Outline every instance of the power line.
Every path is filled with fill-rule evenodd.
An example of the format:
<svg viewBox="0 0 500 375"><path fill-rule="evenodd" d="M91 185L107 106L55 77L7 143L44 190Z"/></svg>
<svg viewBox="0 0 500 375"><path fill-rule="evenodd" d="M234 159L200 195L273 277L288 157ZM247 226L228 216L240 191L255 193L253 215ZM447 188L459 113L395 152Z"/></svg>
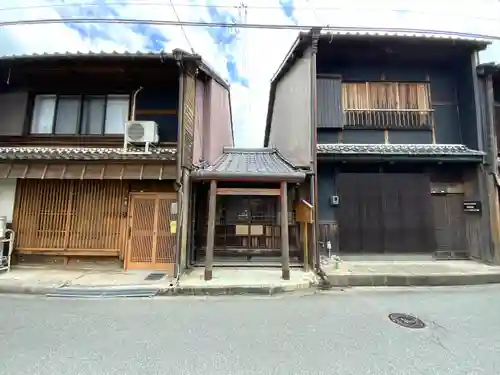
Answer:
<svg viewBox="0 0 500 375"><path fill-rule="evenodd" d="M346 32L356 34L367 32L386 33L423 34L429 34L440 35L446 37L454 36L455 37L496 40L500 40L500 36L484 34L459 32L428 29L404 28L355 27L308 25L263 24L249 23L206 22L200 21L181 21L153 20L118 18L111 19L101 18L59 18L53 19L47 18L47 19L4 21L0 22L0 27L30 25L53 24L62 24L67 23L80 24L84 23L91 24L143 24L161 26L209 27L220 28L245 28L256 29L297 30L302 31L320 27L324 30L335 32Z"/></svg>
<svg viewBox="0 0 500 375"><path fill-rule="evenodd" d="M102 6L102 2L80 2L80 3L41 5L10 7L0 8L0 12L7 11L33 9L42 9L47 8L51 9L58 8L66 8L90 6ZM163 2L135 1L122 1L116 1L106 2L106 6L151 6L160 7L171 6ZM437 13L428 11L412 10L405 8L382 9L378 8L363 7L363 12L408 12L412 14L433 15L437 15ZM180 8L205 8L228 9L236 9L240 5L220 4L213 5L201 4L180 4L171 2L171 5ZM283 10L281 6L247 5L247 9L274 10ZM317 11L349 11L344 7L313 7ZM475 16L463 15L460 17L477 20L489 20L491 21L500 20L500 17L481 17ZM311 6L307 7L302 7L298 6L294 8L294 12L307 11L311 11Z"/></svg>
<svg viewBox="0 0 500 375"><path fill-rule="evenodd" d="M185 38L187 43L190 48L192 53L193 53L194 55L195 51L188 37L184 27L182 24L181 26L180 26ZM173 0L170 0L170 3L172 7L174 13L176 17L178 22L181 22L180 18L178 14L172 1Z"/></svg>

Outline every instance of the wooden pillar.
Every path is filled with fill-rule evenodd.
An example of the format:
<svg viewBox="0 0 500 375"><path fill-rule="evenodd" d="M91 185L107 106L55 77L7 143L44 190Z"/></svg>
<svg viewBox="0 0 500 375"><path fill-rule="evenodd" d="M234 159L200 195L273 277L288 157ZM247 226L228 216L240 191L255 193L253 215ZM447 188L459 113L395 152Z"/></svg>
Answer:
<svg viewBox="0 0 500 375"><path fill-rule="evenodd" d="M282 278L285 280L290 280L290 272L289 249L289 242L288 219L288 205L287 186L287 182L281 182L281 188L280 195L281 203L280 201L281 221L281 241L282 263Z"/></svg>
<svg viewBox="0 0 500 375"><path fill-rule="evenodd" d="M212 274L214 255L215 228L216 204L216 194L217 184L215 180L210 181L209 200L208 224L207 233L206 253L205 258L205 268L204 279L207 281L212 279Z"/></svg>

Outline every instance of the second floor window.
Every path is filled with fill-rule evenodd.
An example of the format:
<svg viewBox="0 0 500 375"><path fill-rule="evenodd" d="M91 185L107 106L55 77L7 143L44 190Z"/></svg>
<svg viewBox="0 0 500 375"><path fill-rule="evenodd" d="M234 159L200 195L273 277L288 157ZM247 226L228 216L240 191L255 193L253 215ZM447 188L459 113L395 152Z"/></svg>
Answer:
<svg viewBox="0 0 500 375"><path fill-rule="evenodd" d="M129 95L37 95L35 99L30 132L34 134L79 135L104 135L123 134L125 122L129 119Z"/></svg>
<svg viewBox="0 0 500 375"><path fill-rule="evenodd" d="M406 129L430 127L432 123L432 110L430 98L430 87L428 83L378 82L342 82L342 103L344 114L344 126L349 127L394 128Z"/></svg>

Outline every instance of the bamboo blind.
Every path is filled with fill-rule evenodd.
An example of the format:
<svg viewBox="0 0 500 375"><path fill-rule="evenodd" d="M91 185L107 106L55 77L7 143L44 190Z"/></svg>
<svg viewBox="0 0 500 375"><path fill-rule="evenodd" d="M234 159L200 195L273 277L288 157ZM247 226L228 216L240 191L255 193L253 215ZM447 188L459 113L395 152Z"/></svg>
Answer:
<svg viewBox="0 0 500 375"><path fill-rule="evenodd" d="M127 192L126 186L121 181L33 180L19 180L14 225L17 232L17 250L45 251L49 250L70 252L76 250L89 255L106 255L106 253L118 254L122 247L122 235L126 218L124 203Z"/></svg>
<svg viewBox="0 0 500 375"><path fill-rule="evenodd" d="M426 83L375 82L365 82L361 83L342 83L342 103L347 125L370 125L382 127L392 126L406 128L417 127L426 124L430 125L432 111L430 97L430 85Z"/></svg>

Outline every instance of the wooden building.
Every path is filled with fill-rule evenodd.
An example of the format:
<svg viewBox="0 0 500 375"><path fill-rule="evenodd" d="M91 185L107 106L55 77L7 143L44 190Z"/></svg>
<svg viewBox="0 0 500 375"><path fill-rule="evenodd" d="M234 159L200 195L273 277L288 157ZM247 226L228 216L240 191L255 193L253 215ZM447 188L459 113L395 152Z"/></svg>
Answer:
<svg viewBox="0 0 500 375"><path fill-rule="evenodd" d="M316 178L313 201L316 211L316 237L321 250L326 252L326 244L331 243L333 252L345 258L366 259L399 255L433 258L474 258L487 259L491 248L491 231L489 225L489 207L483 166L485 153L476 65L477 52L489 45L487 40L423 34L410 35L372 32L339 33L317 29L301 33L272 81L264 146L277 148L291 162L300 167L309 167Z"/></svg>
<svg viewBox="0 0 500 375"><path fill-rule="evenodd" d="M485 142L485 149L486 153L484 169L487 175L486 185L488 194L488 200L490 208L490 222L492 234L492 240L493 244L492 251L488 254L488 258L498 264L500 263L500 196L499 198L500 190L499 164L500 150L500 65L492 63L478 65L477 70L478 74L481 111L480 111L483 124L483 131Z"/></svg>
<svg viewBox="0 0 500 375"><path fill-rule="evenodd" d="M171 53L102 53L8 56L0 58L0 215L7 217L16 233L15 253L19 261L59 261L112 260L128 269L145 269L164 270L171 274L178 273L185 267L187 248L187 214L190 208L189 175L197 156L203 153L203 142L214 150L233 145L228 85L203 62L200 56L175 50ZM123 136L127 120L154 121L157 125L156 141L149 151L138 145L127 145ZM220 135L213 141L210 132Z"/></svg>
<svg viewBox="0 0 500 375"><path fill-rule="evenodd" d="M192 264L205 266L205 280L211 280L213 266L269 266L281 264L283 279L290 279L290 266L307 266L309 255L307 233L312 229L306 227L312 223L312 215L307 202L307 189L304 190L306 174L285 160L276 149L246 149L226 148L220 158L211 164L205 164L192 172L193 188L196 198L196 203L193 214L193 237Z"/></svg>

